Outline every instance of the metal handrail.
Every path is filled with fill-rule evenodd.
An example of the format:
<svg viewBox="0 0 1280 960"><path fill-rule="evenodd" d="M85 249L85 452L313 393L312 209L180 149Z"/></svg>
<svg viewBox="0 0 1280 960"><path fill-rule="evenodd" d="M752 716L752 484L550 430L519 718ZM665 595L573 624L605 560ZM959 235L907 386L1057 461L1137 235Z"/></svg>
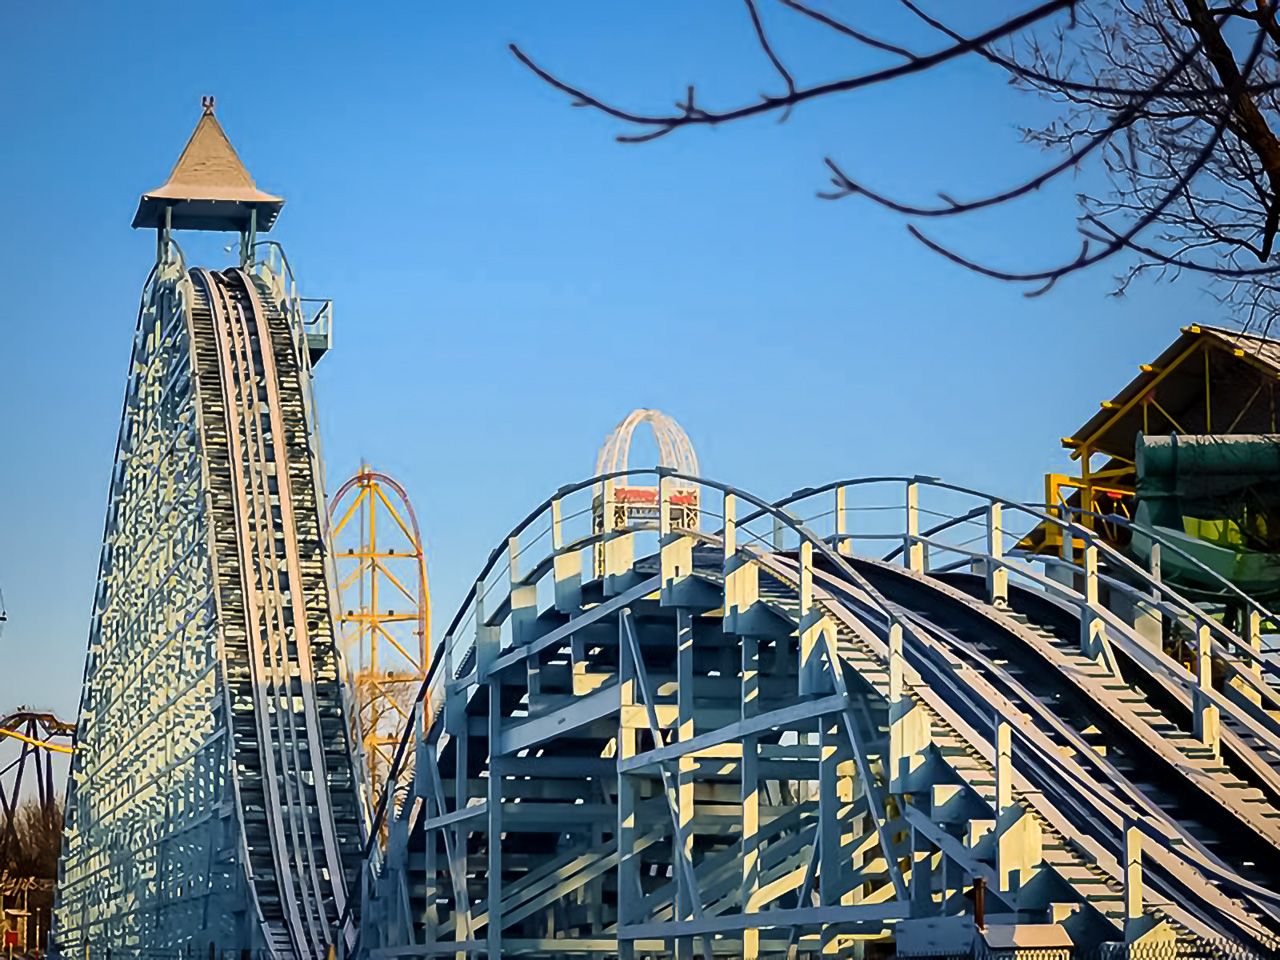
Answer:
<svg viewBox="0 0 1280 960"><path fill-rule="evenodd" d="M250 249L251 254L260 247L265 247L269 249L273 249L279 254L286 278L292 283L296 284L296 278L284 248L281 242L273 239L263 239L255 242ZM259 260L252 256L245 268L248 269L259 264L270 267L269 263L265 260Z"/></svg>
<svg viewBox="0 0 1280 960"><path fill-rule="evenodd" d="M299 296L295 298L299 304L319 303L323 305L310 318L306 317L305 311L300 311L303 328L317 328L326 333L331 329L333 318L333 302L331 298L303 297Z"/></svg>
<svg viewBox="0 0 1280 960"><path fill-rule="evenodd" d="M1008 500L971 488L945 482L937 477L913 476L884 476L849 479L831 482L818 487L803 488L777 501L776 505L782 509L795 502L842 488L857 487L880 483L917 484L968 496L1024 514L1040 522L1057 526L1097 548L1100 554L1115 562L1118 567L1135 573L1138 580L1167 595L1194 620L1207 625L1246 659L1259 665L1263 671L1280 677L1280 667L1264 659L1247 642L1203 611L1193 602L1163 582L1152 579L1149 573L1088 528L1080 527L1071 520L1058 517L1024 503ZM745 523L764 515L758 511L741 522ZM926 542L924 535L916 535L917 542ZM1009 563L1002 558L994 559L1007 567ZM969 518L957 518L957 523ZM1254 601L1258 609L1265 609Z"/></svg>

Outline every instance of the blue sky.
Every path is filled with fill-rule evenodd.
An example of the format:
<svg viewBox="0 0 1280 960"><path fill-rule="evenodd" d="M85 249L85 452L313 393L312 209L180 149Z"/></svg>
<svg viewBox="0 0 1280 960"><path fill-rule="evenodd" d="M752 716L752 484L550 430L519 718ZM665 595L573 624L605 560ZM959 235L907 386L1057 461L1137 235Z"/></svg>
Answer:
<svg viewBox="0 0 1280 960"><path fill-rule="evenodd" d="M289 200L273 236L285 243L307 294L335 298L338 342L316 377L331 487L367 458L406 483L427 534L437 618L444 620L499 535L558 484L589 475L600 440L634 406L660 406L691 434L707 474L771 496L842 475L926 472L1015 496L1038 496L1043 472L1063 462L1058 442L1189 322L1216 320L1215 304L1188 282L1109 299L1110 269L1077 278L1037 301L943 262L908 238L901 221L861 203L817 201L826 153L883 190L926 201L938 187L969 196L1031 171L1043 158L1020 142L1014 126L1049 114L980 63L801 108L782 126L771 117L713 130L689 130L644 147L615 144L616 123L568 105L524 71L504 48L513 39L555 70L632 106L664 107L694 80L708 103L732 103L778 87L737 0L492 2L218 4L14 5L0 41L0 179L6 194L0 261L0 577L11 621L0 640L0 711L21 702L75 712L111 462L139 289L154 255L154 237L128 229L138 194L162 182L198 116L200 95L216 94L220 119L261 186ZM1013 210L950 225L940 235L1001 265L1040 265L1074 253L1072 193L1088 174ZM779 48L802 80L824 79L875 61L764 2ZM871 30L898 31L879 5L847 4ZM218 243L189 241L190 260L226 261Z"/></svg>

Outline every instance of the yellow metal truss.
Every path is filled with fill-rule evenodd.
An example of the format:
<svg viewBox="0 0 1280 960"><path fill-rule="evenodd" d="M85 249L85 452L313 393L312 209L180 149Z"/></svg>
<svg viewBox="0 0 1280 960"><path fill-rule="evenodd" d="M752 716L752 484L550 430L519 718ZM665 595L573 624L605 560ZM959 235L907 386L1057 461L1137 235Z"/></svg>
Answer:
<svg viewBox="0 0 1280 960"><path fill-rule="evenodd" d="M424 546L420 530L405 489L391 477L365 466L339 489L330 506L330 543L338 574L340 640L357 699L356 721L365 759L371 799L376 800L384 791L396 748L413 713L413 706L430 662L430 602Z"/></svg>

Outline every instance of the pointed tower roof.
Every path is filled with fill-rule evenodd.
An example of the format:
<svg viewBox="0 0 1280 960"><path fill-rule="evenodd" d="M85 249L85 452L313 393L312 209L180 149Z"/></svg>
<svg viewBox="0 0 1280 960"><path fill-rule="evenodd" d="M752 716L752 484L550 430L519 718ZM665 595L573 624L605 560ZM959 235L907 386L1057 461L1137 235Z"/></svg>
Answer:
<svg viewBox="0 0 1280 960"><path fill-rule="evenodd" d="M251 210L257 209L257 230L263 232L270 230L285 200L259 190L214 115L214 98L205 96L202 100L203 113L167 181L161 186L142 195L133 223L134 228L164 226L166 207L172 207L171 224L174 229L225 231L242 231L249 226Z"/></svg>

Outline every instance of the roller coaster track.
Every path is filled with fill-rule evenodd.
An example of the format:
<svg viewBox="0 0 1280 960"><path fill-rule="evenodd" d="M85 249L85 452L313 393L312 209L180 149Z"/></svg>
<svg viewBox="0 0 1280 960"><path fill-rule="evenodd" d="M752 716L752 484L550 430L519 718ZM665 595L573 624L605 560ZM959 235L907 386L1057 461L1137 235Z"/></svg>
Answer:
<svg viewBox="0 0 1280 960"><path fill-rule="evenodd" d="M770 956L793 948L845 954L858 938L930 917L964 915L974 880L984 880L997 913L1063 926L1077 942L1230 939L1273 950L1280 930L1279 697L1275 664L1259 655L1258 604L1242 598L1252 629L1240 635L1111 549L1089 530L1057 519L1086 550L1080 569L1048 578L1008 545L1007 514L1045 521L1040 511L918 477L852 480L797 494L776 505L704 479L659 470L660 524L568 534L582 491L636 479L630 470L563 488L526 518L494 552L447 632L401 754L416 756L413 779L394 788L379 813L391 823L385 860L371 859L362 947L373 955L695 955ZM870 535L903 543L884 560L852 555L845 500L851 490L878 483L905 489L900 530ZM676 482L723 499L721 531L710 535L672 526L668 501ZM1156 649L1104 600L1134 616L1160 615L1193 638L1194 673ZM921 532L921 488L979 501ZM800 506L833 493L835 530L825 536L797 517ZM974 549L945 539L944 532L976 522L986 545ZM584 583L582 556L603 550L605 576ZM635 558L643 537L655 547Z"/></svg>
<svg viewBox="0 0 1280 960"><path fill-rule="evenodd" d="M853 564L875 587L884 606L907 626L913 642L908 658L931 691L947 691L947 702L977 730L990 723L992 710L1033 721L1019 726L1028 754L1017 766L1056 809L1065 812L1071 832L1089 832L1117 858L1121 855L1125 822L1142 822L1142 829L1154 842L1150 850L1154 868L1147 882L1171 903L1199 906L1200 916L1218 918L1212 925L1187 918L1181 925L1201 936L1224 935L1269 941L1280 917L1280 895L1262 885L1275 876L1274 813L1260 792L1228 777L1228 769L1209 756L1195 739L1167 724L1138 691L1111 678L1059 636L1028 622L1004 623L962 591L949 589L884 565L859 560ZM1258 845L1250 820L1268 842Z"/></svg>
<svg viewBox="0 0 1280 960"><path fill-rule="evenodd" d="M604 443L594 477L557 490L498 542L438 642L372 812L349 681L334 632L333 589L310 372L329 346L330 303L307 315L282 247L257 236L273 226L284 200L257 188L204 98L197 127L165 184L141 196L133 225L157 231L157 264L143 287L110 489L69 783L53 932L53 952L75 960L390 958L866 957L867 951L1005 958L1031 938L1055 951L1100 949L1090 960L1236 960L1280 956L1280 670L1277 615L1203 568L1213 588L1192 596L1160 578L1161 551L1186 552L1153 536L1148 570L1099 534L1129 521L1022 504L925 477L848 478L771 501L700 475L692 445L673 419L651 408L630 413ZM238 232L242 267L218 272L187 268L173 230ZM3 739L40 762L41 801L52 801L48 738L31 716ZM648 423L664 467L627 469L632 434ZM1061 543L1057 557L1021 553L1028 542ZM16 787L0 790L0 813L12 818Z"/></svg>
<svg viewBox="0 0 1280 960"><path fill-rule="evenodd" d="M365 828L345 718L348 707L334 642L317 463L309 421L306 346L296 317L264 278L242 270L186 270L178 260L161 263L144 296L104 551L103 573L81 714L81 736L91 745L73 766L68 832L54 936L64 949L242 946L282 958L323 956L352 934L338 923L357 881ZM117 704L147 707L129 735L102 722L116 716ZM133 871L103 871L135 838L142 842Z"/></svg>
<svg viewBox="0 0 1280 960"><path fill-rule="evenodd" d="M206 434L214 508L214 533L224 548L218 552L225 637L229 654L226 686L237 762L249 775L236 778L251 876L270 946L277 952L317 957L327 950L333 922L346 905L344 885L331 879L348 877L350 856L359 846L359 823L353 802L334 815L330 795L354 796L351 765L345 749L336 657L328 616L322 545L295 345L281 313L267 310L247 273L198 270L193 275L197 294L192 310L202 394L212 402L206 424L224 413L227 431Z"/></svg>

